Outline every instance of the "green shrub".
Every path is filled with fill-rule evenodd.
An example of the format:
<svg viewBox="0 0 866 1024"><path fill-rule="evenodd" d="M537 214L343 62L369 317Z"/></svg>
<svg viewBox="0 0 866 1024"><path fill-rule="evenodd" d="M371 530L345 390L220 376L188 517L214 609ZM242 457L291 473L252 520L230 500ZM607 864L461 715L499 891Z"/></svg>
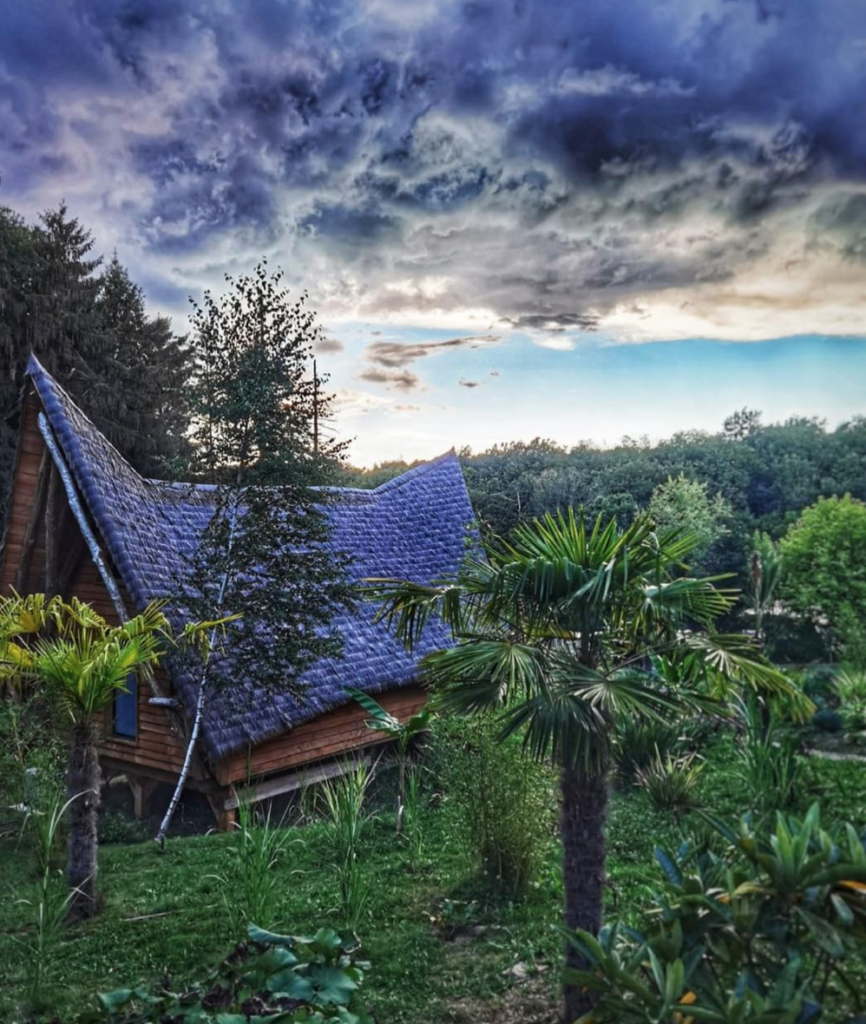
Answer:
<svg viewBox="0 0 866 1024"><path fill-rule="evenodd" d="M821 829L817 803L802 820L778 815L775 826L755 829L747 816L736 830L704 813L723 845L722 850L684 844L676 854L656 850L664 886L647 909L643 932L613 926L604 928L597 938L581 931L572 937L586 964L569 979L596 991L599 1000L585 1020L598 1024L683 1024L687 1021L799 1024L817 1021L856 1024L850 1010L861 1002L862 957L866 952L866 853L855 829L849 824L831 834Z"/></svg>
<svg viewBox="0 0 866 1024"><path fill-rule="evenodd" d="M100 845L107 844L133 844L146 841L150 836L144 823L120 811L108 810L101 814L98 821L98 837Z"/></svg>
<svg viewBox="0 0 866 1024"><path fill-rule="evenodd" d="M664 755L674 752L678 747L680 732L677 724L667 724L650 719L625 715L617 720L615 734L615 755L619 777L626 783L634 783L638 772L647 770L658 753Z"/></svg>
<svg viewBox="0 0 866 1024"><path fill-rule="evenodd" d="M38 811L53 804L57 793L65 790L64 776L66 763L66 751L55 713L38 695L19 700L0 700L0 832L5 825L11 832L39 824L28 810ZM57 829L56 840L61 845L66 835L63 825ZM36 836L37 849L40 841Z"/></svg>
<svg viewBox="0 0 866 1024"><path fill-rule="evenodd" d="M675 811L678 815L690 809L696 804L696 792L705 763L698 759L698 755L694 752L679 757L669 752L663 755L658 751L648 767L637 772L636 779L639 785L646 789L656 807Z"/></svg>
<svg viewBox="0 0 866 1024"><path fill-rule="evenodd" d="M373 1017L358 1005L357 993L369 964L354 960L353 946L329 929L320 929L311 937L279 936L252 925L248 928L249 943L242 944L203 981L181 992L171 992L167 986L152 993L145 989L123 988L98 996L99 1010L82 1018L82 1023L127 1024L148 1024L159 1021L185 1021L251 1024L256 1022L312 1024L336 1021L346 1024L373 1024Z"/></svg>
<svg viewBox="0 0 866 1024"><path fill-rule="evenodd" d="M550 770L524 756L520 740L515 736L501 743L494 722L482 718L466 719L440 719L436 725L434 762L444 787L447 804L454 812L459 832L467 848L492 884L514 894L519 894L536 878L555 824L555 777Z"/></svg>

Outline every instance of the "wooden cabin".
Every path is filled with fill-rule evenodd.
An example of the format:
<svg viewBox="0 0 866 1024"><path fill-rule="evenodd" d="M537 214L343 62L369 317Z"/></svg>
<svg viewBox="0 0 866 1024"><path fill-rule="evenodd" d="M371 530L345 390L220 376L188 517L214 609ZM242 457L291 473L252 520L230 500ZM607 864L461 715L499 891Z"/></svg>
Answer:
<svg viewBox="0 0 866 1024"><path fill-rule="evenodd" d="M193 550L213 511L212 491L141 478L34 358L30 360L21 411L19 440L0 566L1 593L51 592L86 601L115 623L141 610L151 599L170 596L171 579ZM303 679L303 699L261 693L241 683L239 700L212 700L204 718L188 786L206 795L220 827L229 827L240 797L267 799L337 773L341 762L383 739L365 725L367 714L344 694L348 686L373 694L391 712L403 720L423 706L425 694L418 684L417 661L427 651L449 643L443 626L432 623L421 649L410 656L382 624L373 623L374 608L362 602L336 622L343 638L343 657L318 661ZM474 518L459 463L453 451L371 490L341 488L328 508L336 547L351 554L354 578L395 577L430 580L455 570L464 554L467 527ZM133 790L137 815L146 814L157 783L175 783L183 759L198 680L159 669L151 682L131 683L129 694L119 693L104 717L100 755L105 775L123 775Z"/></svg>

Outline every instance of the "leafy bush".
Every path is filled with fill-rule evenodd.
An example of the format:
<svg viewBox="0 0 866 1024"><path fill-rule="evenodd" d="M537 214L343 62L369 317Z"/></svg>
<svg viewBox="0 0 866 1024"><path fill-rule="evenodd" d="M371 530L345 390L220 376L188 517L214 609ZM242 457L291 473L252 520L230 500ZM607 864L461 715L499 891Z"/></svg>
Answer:
<svg viewBox="0 0 866 1024"><path fill-rule="evenodd" d="M587 966L571 975L573 981L598 992L598 1001L584 1024L682 1024L686 1021L708 1021L720 1024L843 1024L856 1024L848 1012L852 1003L859 1009L862 998L861 958L866 951L866 851L851 824L833 835L821 829L817 803L802 820L778 814L775 830L756 830L746 816L737 831L708 815L702 815L724 842L723 852L683 845L676 855L656 850L666 888L655 897L642 932L613 926L604 928L597 939L583 931L572 936Z"/></svg>
<svg viewBox="0 0 866 1024"><path fill-rule="evenodd" d="M142 988L123 988L98 996L99 1009L81 1018L81 1024L149 1024L160 1021L212 1024L322 1024L331 1020L346 1024L373 1024L373 1017L357 1005L357 992L368 964L353 960L353 947L330 929L320 929L313 937L279 936L250 924L248 929L249 943L242 944L203 981L180 993L165 988L152 993Z"/></svg>
<svg viewBox="0 0 866 1024"><path fill-rule="evenodd" d="M143 822L137 820L119 811L109 810L101 814L98 821L98 839L100 844L133 844L146 841L149 837L147 829Z"/></svg>
<svg viewBox="0 0 866 1024"><path fill-rule="evenodd" d="M655 757L659 754L665 755L676 750L679 739L679 730L677 726L660 722L647 718L625 715L617 719L615 735L617 771L621 779L629 784L634 782L639 771L648 769Z"/></svg>
<svg viewBox="0 0 866 1024"><path fill-rule="evenodd" d="M636 776L638 784L646 789L656 807L673 810L679 814L695 806L696 794L704 764L694 752L679 757L669 752L663 755L658 751L648 767L638 771Z"/></svg>
<svg viewBox="0 0 866 1024"><path fill-rule="evenodd" d="M28 811L40 811L53 804L58 791L63 791L66 753L55 710L47 706L40 695L33 695L20 700L0 700L0 816L9 815L6 823L11 831L18 831L23 823L26 827L39 824ZM59 844L64 840L64 830L60 827L56 837ZM26 818L9 810L16 807L24 810ZM4 823L0 819L0 829Z"/></svg>
<svg viewBox="0 0 866 1024"><path fill-rule="evenodd" d="M490 882L514 894L522 892L536 877L555 823L554 777L548 769L523 756L520 740L515 736L504 742L499 741L496 724L483 718L470 721L452 718L437 721L435 761L445 790L446 800L455 813L459 832L472 855L476 858Z"/></svg>

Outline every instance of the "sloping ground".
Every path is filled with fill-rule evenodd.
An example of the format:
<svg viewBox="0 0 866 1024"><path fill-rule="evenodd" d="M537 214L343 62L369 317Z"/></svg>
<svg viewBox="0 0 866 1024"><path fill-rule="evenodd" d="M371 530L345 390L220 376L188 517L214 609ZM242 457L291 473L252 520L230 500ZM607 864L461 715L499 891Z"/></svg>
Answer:
<svg viewBox="0 0 866 1024"><path fill-rule="evenodd" d="M476 881L473 863L456 834L447 803L428 811L424 822L425 850L418 868L412 869L405 844L395 841L392 817L384 810L370 827L360 859L371 896L359 929L364 955L373 965L363 987L367 1001L383 1024L553 1024L560 941L552 926L558 922L561 894L556 843L551 838L540 879L520 903L492 897ZM100 853L101 886L106 904L99 919L70 931L56 958L53 974L43 989L48 1004L63 1021L92 1004L93 993L143 981L152 984L167 973L179 984L201 974L233 946L224 906L225 886L219 880L230 864L235 836L215 834L173 840L162 857L151 842L104 846ZM610 911L633 917L660 881L652 857L654 845L678 846L680 833L675 818L652 808L643 792L616 793L609 828ZM283 878L277 913L280 930L300 933L324 924L341 927L328 827L319 821L296 831L278 870ZM14 937L23 938L27 909L15 901L31 895L34 864L24 844L0 842L0 1020L8 1024L25 1020L19 1009L25 979ZM821 796L824 819L866 823L866 776L860 764L807 758L802 767L801 804ZM705 805L727 818L744 810L745 794L730 740L709 749L702 795Z"/></svg>

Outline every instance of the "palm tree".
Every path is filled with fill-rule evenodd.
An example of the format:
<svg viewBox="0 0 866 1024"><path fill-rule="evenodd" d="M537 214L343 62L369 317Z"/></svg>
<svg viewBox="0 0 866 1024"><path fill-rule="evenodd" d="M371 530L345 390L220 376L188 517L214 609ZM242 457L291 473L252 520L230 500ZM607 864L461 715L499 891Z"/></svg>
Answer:
<svg viewBox="0 0 866 1024"><path fill-rule="evenodd" d="M97 907L97 822L101 777L97 748L99 736L98 717L119 691L127 692L127 679L155 664L170 642L170 628L160 603L152 603L140 614L120 626L112 626L92 608L74 598L68 603L57 597L47 600L42 593L0 600L0 677L15 691L34 685L43 686L69 718L70 730L67 776L69 819L67 878L71 894L70 910L75 916L90 917Z"/></svg>
<svg viewBox="0 0 866 1024"><path fill-rule="evenodd" d="M396 757L398 768L398 801L396 823L396 830L398 834L402 832L406 791L406 769L409 745L412 739L428 730L430 726L431 712L425 708L412 715L404 722L386 710L374 699L362 691L354 688L346 688L346 693L365 709L372 717L366 724L368 728L380 732L396 743Z"/></svg>
<svg viewBox="0 0 866 1024"><path fill-rule="evenodd" d="M772 609L782 575L782 558L780 546L768 534L756 531L753 538L753 544L749 567L750 587L753 605L756 639L761 643L764 639L764 618Z"/></svg>
<svg viewBox="0 0 866 1024"><path fill-rule="evenodd" d="M560 768L565 927L597 933L601 925L605 879L605 825L613 727L617 715L637 715L659 720L690 708L716 704L712 695L731 682L778 691L790 689L786 679L765 661L747 637L713 634L712 623L733 605L733 592L717 588L718 578L693 579L681 574L694 541L677 529L659 533L645 515L622 531L614 520L587 525L582 513L570 511L517 526L510 542L495 540L467 559L454 577L423 585L404 580L368 580L365 590L380 604L376 619L386 621L411 650L432 614L448 623L458 643L424 658L423 669L442 708L462 713L499 713L502 737L522 731L526 752L537 758L552 758ZM572 1022L591 1007L592 996L574 984L565 984L566 1021ZM567 968L584 967L576 947L566 946Z"/></svg>

